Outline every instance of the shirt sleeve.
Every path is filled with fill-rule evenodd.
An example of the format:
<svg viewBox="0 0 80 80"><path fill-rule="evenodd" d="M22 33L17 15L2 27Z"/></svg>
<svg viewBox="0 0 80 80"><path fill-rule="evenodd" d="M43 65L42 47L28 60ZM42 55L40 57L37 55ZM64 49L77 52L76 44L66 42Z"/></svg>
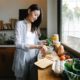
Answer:
<svg viewBox="0 0 80 80"><path fill-rule="evenodd" d="M16 25L15 34L15 42L16 48L19 48L24 50L28 50L29 49L29 45L26 45L25 47L24 37L23 30L24 26L23 23L22 23L18 21Z"/></svg>

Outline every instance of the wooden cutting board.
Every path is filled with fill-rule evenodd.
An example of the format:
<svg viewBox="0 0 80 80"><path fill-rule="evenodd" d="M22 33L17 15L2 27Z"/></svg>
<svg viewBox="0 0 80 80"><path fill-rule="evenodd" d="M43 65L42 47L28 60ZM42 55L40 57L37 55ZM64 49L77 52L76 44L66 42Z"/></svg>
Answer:
<svg viewBox="0 0 80 80"><path fill-rule="evenodd" d="M59 58L56 54L56 53L52 54L47 54L44 58L40 59L36 62L34 64L39 67L44 69L45 68L51 65L52 65L54 60L59 60Z"/></svg>
<svg viewBox="0 0 80 80"><path fill-rule="evenodd" d="M60 60L59 59L58 55L54 54L49 54L44 57L52 61L56 60Z"/></svg>
<svg viewBox="0 0 80 80"><path fill-rule="evenodd" d="M41 59L34 63L36 65L41 68L45 68L49 66L54 62L46 58L42 58L44 59Z"/></svg>

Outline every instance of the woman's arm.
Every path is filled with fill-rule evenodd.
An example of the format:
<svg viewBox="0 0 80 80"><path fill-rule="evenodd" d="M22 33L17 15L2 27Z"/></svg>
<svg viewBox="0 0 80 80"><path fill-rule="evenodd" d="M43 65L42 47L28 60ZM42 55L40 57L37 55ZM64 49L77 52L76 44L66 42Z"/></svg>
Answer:
<svg viewBox="0 0 80 80"><path fill-rule="evenodd" d="M24 44L24 39L23 41L24 37L22 36L24 36L23 32L24 30L23 29L24 27L22 23L21 22L17 22L15 32L15 44L17 48L18 48L26 50L31 49L37 48L35 49L39 49L43 46L40 44L34 45L28 44Z"/></svg>
<svg viewBox="0 0 80 80"><path fill-rule="evenodd" d="M45 40L40 40L39 39L38 44L46 45L47 43L47 41Z"/></svg>
<svg viewBox="0 0 80 80"><path fill-rule="evenodd" d="M29 47L29 49L35 49L33 48L40 49L44 46L42 45L33 45L27 44L27 46L25 44L25 47L30 46Z"/></svg>
<svg viewBox="0 0 80 80"><path fill-rule="evenodd" d="M23 34L23 27L22 22L18 21L16 25L15 32L15 42L16 48L17 48L25 49L24 45L25 46L24 42L22 42L22 39L24 35Z"/></svg>

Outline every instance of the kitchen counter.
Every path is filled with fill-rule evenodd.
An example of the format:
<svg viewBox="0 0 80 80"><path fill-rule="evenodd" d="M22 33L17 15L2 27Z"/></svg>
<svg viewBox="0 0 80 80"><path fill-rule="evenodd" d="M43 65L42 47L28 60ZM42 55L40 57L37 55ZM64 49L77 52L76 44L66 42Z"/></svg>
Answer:
<svg viewBox="0 0 80 80"><path fill-rule="evenodd" d="M15 45L0 45L0 47L15 47Z"/></svg>
<svg viewBox="0 0 80 80"><path fill-rule="evenodd" d="M62 80L62 78L63 77L54 75L53 71L51 70L51 66L48 67L44 69L40 69L39 67L38 72L38 80Z"/></svg>
<svg viewBox="0 0 80 80"><path fill-rule="evenodd" d="M12 71L12 65L15 51L15 45L0 45L0 77L13 77L14 75Z"/></svg>
<svg viewBox="0 0 80 80"><path fill-rule="evenodd" d="M49 66L43 69L39 68L38 69L38 80L62 80L62 77L61 76L57 76L53 73L52 69L52 65ZM57 53L56 55L54 51L53 57L54 55L54 60L56 59L60 59L59 58L57 55ZM42 58L40 54L38 54L38 61L41 57ZM56 57L56 58L55 59L55 57Z"/></svg>

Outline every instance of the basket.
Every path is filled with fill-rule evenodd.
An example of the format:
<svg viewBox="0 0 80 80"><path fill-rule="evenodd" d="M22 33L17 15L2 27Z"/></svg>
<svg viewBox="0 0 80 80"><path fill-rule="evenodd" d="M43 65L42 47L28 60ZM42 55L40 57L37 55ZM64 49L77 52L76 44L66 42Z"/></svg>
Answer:
<svg viewBox="0 0 80 80"><path fill-rule="evenodd" d="M64 71L66 74L69 80L80 80L80 71L78 74L76 71L69 69L71 68L66 68L69 66L64 65ZM71 61L73 61L72 59ZM66 63L66 62L65 61L65 63Z"/></svg>
<svg viewBox="0 0 80 80"><path fill-rule="evenodd" d="M80 75L79 75L67 70L65 70L65 72L69 80L80 80Z"/></svg>

